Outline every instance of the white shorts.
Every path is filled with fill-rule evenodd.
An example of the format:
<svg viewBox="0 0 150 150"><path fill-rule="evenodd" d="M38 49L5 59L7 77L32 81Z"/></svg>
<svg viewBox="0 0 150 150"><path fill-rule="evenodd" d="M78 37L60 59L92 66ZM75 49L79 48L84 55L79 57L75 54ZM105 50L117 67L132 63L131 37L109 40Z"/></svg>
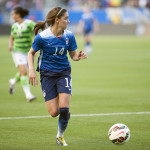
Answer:
<svg viewBox="0 0 150 150"><path fill-rule="evenodd" d="M18 65L22 65L26 64L27 66L28 63L27 54L20 53L18 52L13 52L12 50L12 54L13 60L14 62L16 67L18 67Z"/></svg>

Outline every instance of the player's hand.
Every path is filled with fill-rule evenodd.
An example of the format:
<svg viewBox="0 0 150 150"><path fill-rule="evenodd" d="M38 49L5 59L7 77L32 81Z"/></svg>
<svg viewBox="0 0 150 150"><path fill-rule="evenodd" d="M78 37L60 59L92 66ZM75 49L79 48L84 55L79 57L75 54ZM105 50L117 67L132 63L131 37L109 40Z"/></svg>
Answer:
<svg viewBox="0 0 150 150"><path fill-rule="evenodd" d="M35 71L36 70L29 70L29 85L31 82L31 85L35 87L35 86L39 84L38 83L37 77Z"/></svg>
<svg viewBox="0 0 150 150"><path fill-rule="evenodd" d="M88 58L86 54L86 53L81 50L78 54L79 61L81 59L87 59Z"/></svg>

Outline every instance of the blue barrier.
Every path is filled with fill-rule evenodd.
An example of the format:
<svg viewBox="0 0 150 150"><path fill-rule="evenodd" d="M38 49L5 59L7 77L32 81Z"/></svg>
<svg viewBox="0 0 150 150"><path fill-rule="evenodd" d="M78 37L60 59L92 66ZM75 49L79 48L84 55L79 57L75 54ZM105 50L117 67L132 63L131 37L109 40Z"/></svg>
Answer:
<svg viewBox="0 0 150 150"><path fill-rule="evenodd" d="M69 18L70 24L77 24L80 20L83 13L82 11L73 11L69 10L68 12L69 14Z"/></svg>
<svg viewBox="0 0 150 150"><path fill-rule="evenodd" d="M100 9L102 10L94 10L92 11L95 16L97 19L99 23L104 24L110 24L111 22L112 21L108 18L107 13L105 9Z"/></svg>
<svg viewBox="0 0 150 150"><path fill-rule="evenodd" d="M103 10L92 10L92 12L97 19L99 23L105 23L103 24L107 23L105 24L111 23L110 19L107 17L107 13L105 9L101 9ZM69 14L69 18L70 24L75 24L79 23L80 20L83 13L83 11L70 11L72 10L68 11Z"/></svg>
<svg viewBox="0 0 150 150"><path fill-rule="evenodd" d="M0 24L3 24L3 14L0 14Z"/></svg>
<svg viewBox="0 0 150 150"><path fill-rule="evenodd" d="M30 10L30 12L28 16L24 18L29 19L30 19L36 22L43 20L44 22L44 19L45 21L44 16L42 11L34 10Z"/></svg>

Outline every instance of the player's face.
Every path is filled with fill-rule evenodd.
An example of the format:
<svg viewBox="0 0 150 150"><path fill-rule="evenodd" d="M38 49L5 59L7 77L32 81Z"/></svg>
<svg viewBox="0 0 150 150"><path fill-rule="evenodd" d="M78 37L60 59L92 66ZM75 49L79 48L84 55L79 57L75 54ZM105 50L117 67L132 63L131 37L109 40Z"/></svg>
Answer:
<svg viewBox="0 0 150 150"><path fill-rule="evenodd" d="M67 11L59 20L59 25L64 31L66 29L69 22L69 16Z"/></svg>
<svg viewBox="0 0 150 150"><path fill-rule="evenodd" d="M12 11L12 17L15 22L17 22L19 17L20 17L20 15L15 13L16 12Z"/></svg>

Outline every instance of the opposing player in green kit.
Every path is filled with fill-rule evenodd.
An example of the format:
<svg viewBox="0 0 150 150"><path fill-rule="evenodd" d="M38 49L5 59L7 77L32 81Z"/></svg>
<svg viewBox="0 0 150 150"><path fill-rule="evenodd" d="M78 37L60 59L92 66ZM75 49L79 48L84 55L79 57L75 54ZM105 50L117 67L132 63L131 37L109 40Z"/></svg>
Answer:
<svg viewBox="0 0 150 150"><path fill-rule="evenodd" d="M26 9L21 8L23 7L17 7L13 9L12 13L12 17L15 23L12 25L11 29L11 33L8 50L12 52L13 59L16 66L19 70L19 71L15 76L15 77L9 80L10 88L9 90L10 94L13 94L15 90L15 84L19 81L21 81L21 84L23 88L27 101L29 101L29 102L37 98L35 97L37 96L32 95L30 90L30 86L29 86L27 73L28 67L27 55L29 50L30 50L32 43L33 31L35 24L34 22L28 19L25 19L23 18L29 14L29 11Z"/></svg>

